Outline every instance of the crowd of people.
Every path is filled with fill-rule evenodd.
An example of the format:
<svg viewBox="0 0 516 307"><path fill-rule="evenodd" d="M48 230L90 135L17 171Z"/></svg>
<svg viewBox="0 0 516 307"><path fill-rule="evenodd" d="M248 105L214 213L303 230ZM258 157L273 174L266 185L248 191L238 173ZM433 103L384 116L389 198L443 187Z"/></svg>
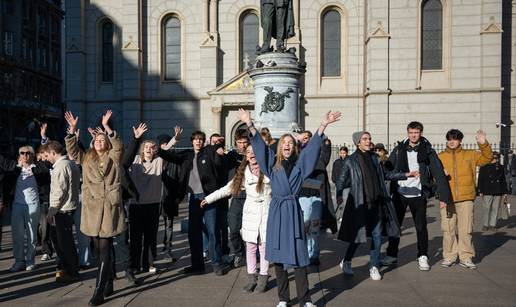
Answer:
<svg viewBox="0 0 516 307"><path fill-rule="evenodd" d="M165 223L163 244L172 262L176 261L172 247L172 226L180 204L186 197L188 204L188 240L190 252L190 265L182 269L185 274L205 274L208 260L216 276L224 275L231 269L246 265L247 281L243 288L246 293L261 293L267 291L271 265L275 273L280 307L290 303L288 270L294 269L299 306L312 307L306 267L320 265L319 237L322 232L333 232L338 239L349 243L340 264L343 274L353 275L352 260L359 245L371 238L369 269L371 280L381 280L380 267L397 264L401 230L407 206L411 212L417 236L417 264L421 271L431 270L428 257L427 202L434 197L439 201L443 235L442 266L449 267L457 263L466 268L475 269L475 251L472 242L474 199L481 196L483 230L495 230L498 218L508 218L510 207L506 196L516 189L516 158L511 151L503 166L498 152L493 152L483 130L476 133L479 150L462 149L463 133L455 128L446 132L447 148L438 154L423 134L423 124L411 121L407 127L407 138L399 142L390 155L383 144L372 144L372 134L362 130L351 135L356 149L350 154L346 146L339 148L339 158L333 162L331 177L326 170L331 158L331 142L324 133L326 128L341 118L340 112L327 112L314 133L307 130L295 135L286 133L277 140L272 138L267 128L256 129L248 111L239 109L239 118L248 128L236 131L232 150L225 151L225 139L216 133L208 139L203 131L194 131L190 138L191 149L175 149L183 133L182 127L175 127L173 136L159 135L157 141L143 137L149 129L144 122L133 128L133 137L125 147L119 135L110 125L111 110L103 114L100 127L87 129L92 141L86 145L81 142L77 117L70 112L64 113L68 128L63 143L47 138L45 122L41 126L41 144L35 152L32 146L20 146L17 160L0 156L0 213L10 206L14 263L9 271L35 270L36 245L41 242L41 261L56 259L56 282L69 283L80 280L80 270L97 265L96 285L89 305L98 306L113 293L116 274L115 240L120 237L129 246L129 260L124 269L126 278L132 286L141 282L137 275L142 272L156 273L159 220L162 215ZM380 256L383 236L389 237L386 255ZM330 180L335 184L336 192L334 205Z"/></svg>

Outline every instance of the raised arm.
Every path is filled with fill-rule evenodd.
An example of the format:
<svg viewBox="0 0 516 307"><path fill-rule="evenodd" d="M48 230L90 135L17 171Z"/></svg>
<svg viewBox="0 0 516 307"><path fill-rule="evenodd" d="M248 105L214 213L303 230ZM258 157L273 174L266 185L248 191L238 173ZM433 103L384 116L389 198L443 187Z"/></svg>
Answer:
<svg viewBox="0 0 516 307"><path fill-rule="evenodd" d="M239 116L240 120L246 124L251 134L251 138L250 138L254 153L260 169L264 175L270 178L274 162L275 155L265 143L255 127L251 119L250 113L241 108L239 110Z"/></svg>
<svg viewBox="0 0 516 307"><path fill-rule="evenodd" d="M224 187L223 187L213 192L207 196L205 198L201 203L201 207L205 206L203 205L211 204L223 198L231 196L231 186L233 182L231 179Z"/></svg>
<svg viewBox="0 0 516 307"><path fill-rule="evenodd" d="M487 141L485 132L481 130L478 130L477 133L476 138L480 151L481 152L476 152L475 159L476 157L476 162L477 166L483 166L490 163L492 161L493 157L493 152L491 146Z"/></svg>
<svg viewBox="0 0 516 307"><path fill-rule="evenodd" d="M49 139L48 140L47 132L48 124L44 122L42 123L41 123L40 127L41 145L43 145L47 143Z"/></svg>
<svg viewBox="0 0 516 307"><path fill-rule="evenodd" d="M67 135L65 138L65 143L66 149L68 153L74 160L77 164L81 165L83 162L85 154L85 150L79 146L78 142L78 138L76 134L77 129L78 117L74 117L70 111L66 111L64 117L68 124Z"/></svg>
<svg viewBox="0 0 516 307"><path fill-rule="evenodd" d="M148 129L145 123L140 123L136 129L133 125L133 133L134 137L130 143L127 149L124 153L122 160L122 166L126 169L128 169L132 164L136 155L141 144L142 138L142 136Z"/></svg>
<svg viewBox="0 0 516 307"><path fill-rule="evenodd" d="M304 179L308 178L313 171L318 160L319 160L321 149L321 145L323 141L323 137L325 129L328 125L333 123L339 121L341 117L341 113L337 111L337 112L328 111L323 118L319 127L316 134L312 138L309 142L307 146L302 150L299 158L297 164L297 166L301 169L303 178Z"/></svg>
<svg viewBox="0 0 516 307"><path fill-rule="evenodd" d="M174 148L177 143L179 142L183 132L183 128L179 126L175 126L174 130L175 132L175 134L169 142L165 145L163 149L166 150L168 150Z"/></svg>

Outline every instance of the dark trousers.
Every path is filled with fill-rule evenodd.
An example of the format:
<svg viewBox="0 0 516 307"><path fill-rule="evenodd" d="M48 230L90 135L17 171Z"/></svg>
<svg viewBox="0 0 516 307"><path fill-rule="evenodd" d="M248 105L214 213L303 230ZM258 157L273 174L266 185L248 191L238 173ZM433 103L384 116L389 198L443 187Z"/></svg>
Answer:
<svg viewBox="0 0 516 307"><path fill-rule="evenodd" d="M53 255L54 250L50 235L50 226L47 222L48 204L40 204L40 214L38 232L38 236L40 240L43 254L47 254L51 256Z"/></svg>
<svg viewBox="0 0 516 307"><path fill-rule="evenodd" d="M69 275L73 276L77 276L79 267L77 250L76 249L75 242L73 234L73 211L68 213L64 213L58 212L54 217L56 229L56 236L57 242L56 251L60 260L61 264L61 268L66 271Z"/></svg>
<svg viewBox="0 0 516 307"><path fill-rule="evenodd" d="M396 193L393 200L398 220L401 227L405 214L407 206L408 206L411 212L416 230L418 253L417 257L428 255L428 237L426 213L427 207L427 201L422 197L407 198ZM400 238L393 238L389 237L389 243L386 252L388 256L397 257Z"/></svg>
<svg viewBox="0 0 516 307"><path fill-rule="evenodd" d="M163 216L164 224L164 232L163 243L164 247L163 250L170 250L172 249L173 231L173 216L171 217L165 216L167 215L161 215Z"/></svg>
<svg viewBox="0 0 516 307"><path fill-rule="evenodd" d="M220 233L221 241L221 251L223 255L228 255L230 252L229 245L228 222L228 199L223 199L216 202L217 218L217 228Z"/></svg>
<svg viewBox="0 0 516 307"><path fill-rule="evenodd" d="M217 228L216 208L214 204L208 205L203 208L200 207L200 203L204 198L204 194L200 193L201 194L190 194L189 199L188 237L191 255L191 266L199 269L204 268L203 247L202 233L203 223L203 218L208 235L209 245L209 252L211 259L212 265L216 266L220 264L222 255L220 241L220 233Z"/></svg>
<svg viewBox="0 0 516 307"><path fill-rule="evenodd" d="M155 203L151 204L130 204L129 209L130 255L130 268L137 270L141 268L147 270L157 256L157 235L159 223L159 203Z"/></svg>
<svg viewBox="0 0 516 307"><path fill-rule="evenodd" d="M299 306L304 306L306 302L311 302L306 267L299 267L294 269L295 275L296 289L299 302ZM274 266L276 275L278 291L279 300L284 301L288 303L290 300L289 282L288 275L288 271L284 269L283 264L275 264Z"/></svg>
<svg viewBox="0 0 516 307"><path fill-rule="evenodd" d="M245 244L241 236L242 221L243 207L245 202L245 198L233 198L231 201L231 205L229 209L228 216L228 222L230 231L229 235L234 254L240 257L245 257Z"/></svg>

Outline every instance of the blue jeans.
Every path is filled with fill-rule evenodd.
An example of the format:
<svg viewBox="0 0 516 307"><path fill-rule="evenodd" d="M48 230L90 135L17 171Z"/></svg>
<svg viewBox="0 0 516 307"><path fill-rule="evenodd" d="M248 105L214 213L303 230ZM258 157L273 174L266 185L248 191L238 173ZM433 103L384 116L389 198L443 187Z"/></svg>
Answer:
<svg viewBox="0 0 516 307"><path fill-rule="evenodd" d="M84 266L90 266L91 262L90 239L80 231L81 218L82 206L82 202L80 202L76 209L74 213L74 221L76 234L78 243L78 247L79 265Z"/></svg>
<svg viewBox="0 0 516 307"><path fill-rule="evenodd" d="M372 236L371 240L370 255L370 260L369 267L375 267L379 268L380 264L380 254L382 234L382 223L381 218L373 229L371 234ZM351 261L354 254L359 245L360 244L354 242L349 244L345 256L344 261Z"/></svg>
<svg viewBox="0 0 516 307"><path fill-rule="evenodd" d="M189 201L188 236L191 254L191 261L192 267L199 268L204 267L203 253L203 241L202 237L203 219L208 234L209 248L209 252L211 259L212 265L216 266L220 264L222 255L220 241L220 233L217 229L217 218L215 205L208 205L203 208L200 207L201 200L204 199L204 194L200 193L201 194L189 194Z"/></svg>
<svg viewBox="0 0 516 307"><path fill-rule="evenodd" d="M40 212L40 208L39 204L32 204L30 205L17 203L13 203L11 217L11 222L13 242L13 252L16 263L24 263L27 265L34 265L35 261L37 238L37 234ZM27 239L27 247L26 252L24 247L25 243L25 235Z"/></svg>
<svg viewBox="0 0 516 307"><path fill-rule="evenodd" d="M311 197L300 197L299 200L300 205L303 212L303 216L305 227L307 234L307 244L308 252L310 259L318 259L320 254L319 240L320 228L322 212L322 201L320 197L313 196Z"/></svg>

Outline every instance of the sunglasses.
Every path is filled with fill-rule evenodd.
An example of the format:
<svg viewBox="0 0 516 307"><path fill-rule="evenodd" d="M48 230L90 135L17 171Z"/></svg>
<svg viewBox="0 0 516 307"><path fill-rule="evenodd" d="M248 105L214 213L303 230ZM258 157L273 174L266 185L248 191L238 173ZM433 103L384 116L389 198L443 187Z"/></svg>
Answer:
<svg viewBox="0 0 516 307"><path fill-rule="evenodd" d="M21 155L29 155L32 153L27 151L26 151L22 151L18 153Z"/></svg>

